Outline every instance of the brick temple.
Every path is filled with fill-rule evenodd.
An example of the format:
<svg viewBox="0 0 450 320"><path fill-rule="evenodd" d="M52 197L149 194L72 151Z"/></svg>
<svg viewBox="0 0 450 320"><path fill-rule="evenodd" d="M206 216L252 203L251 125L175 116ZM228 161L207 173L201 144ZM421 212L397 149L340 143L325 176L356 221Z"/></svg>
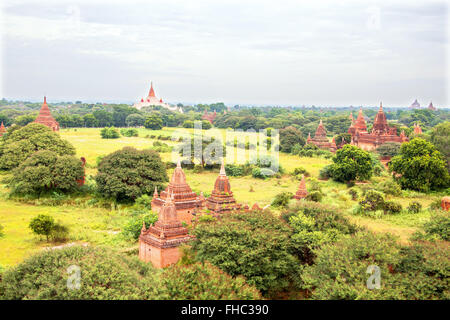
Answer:
<svg viewBox="0 0 450 320"><path fill-rule="evenodd" d="M232 193L230 183L226 174L224 164L222 161L220 172L215 182L213 190L210 197L206 201L206 208L215 216L228 212L241 207L237 205Z"/></svg>
<svg viewBox="0 0 450 320"><path fill-rule="evenodd" d="M306 188L306 184L304 175L303 175L301 180L297 191L293 198L299 200L305 198L307 198L306 197L308 193Z"/></svg>
<svg viewBox="0 0 450 320"><path fill-rule="evenodd" d="M37 117L34 122L42 124L48 127L54 131L59 131L59 123L55 120L51 114L51 113L46 101L46 97L44 95L44 103L43 103L38 116Z"/></svg>
<svg viewBox="0 0 450 320"><path fill-rule="evenodd" d="M203 208L205 200L201 193L200 197L193 191L187 183L185 174L181 166L181 162L179 161L174 171L169 184L166 189L159 194L159 196L156 187L151 204L152 208L155 212L159 212L169 197L173 194L177 214L180 221L190 224L192 223L193 214L197 212Z"/></svg>
<svg viewBox="0 0 450 320"><path fill-rule="evenodd" d="M139 239L139 259L146 262L151 262L155 268L163 268L175 263L180 259L181 253L179 250L179 246L189 241L192 238L188 234L187 228L183 227L182 222L179 220L174 199L174 194L171 194L166 200L160 210L158 216L158 221L147 229L144 222Z"/></svg>
<svg viewBox="0 0 450 320"><path fill-rule="evenodd" d="M414 134L417 135L421 134L423 133L421 128L419 124L415 123L414 126Z"/></svg>
<svg viewBox="0 0 450 320"><path fill-rule="evenodd" d="M216 111L213 112L208 114L206 110L205 111L201 118L202 120L206 120L208 121L212 124L215 119L217 115Z"/></svg>
<svg viewBox="0 0 450 320"><path fill-rule="evenodd" d="M372 129L370 133L367 130L367 126L362 113L362 109L360 109L357 119L353 122L347 132L352 135L352 139L351 144L355 145L365 150L373 150L382 144L388 142L393 142L402 143L408 141L408 139L402 130L400 136L397 135L397 129L388 125L386 116L383 110L382 103L380 103L380 107L378 112L375 117Z"/></svg>
<svg viewBox="0 0 450 320"><path fill-rule="evenodd" d="M337 149L336 144L334 139L333 137L332 142L329 141L326 135L326 130L322 122L322 120L320 120L320 122L316 131L314 138L311 138L310 134L309 134L307 139L307 143L315 144L318 148L328 150L332 152L336 152Z"/></svg>
<svg viewBox="0 0 450 320"><path fill-rule="evenodd" d="M3 122L1 122L0 129L0 137L2 137L4 133L8 132L7 131L5 127Z"/></svg>

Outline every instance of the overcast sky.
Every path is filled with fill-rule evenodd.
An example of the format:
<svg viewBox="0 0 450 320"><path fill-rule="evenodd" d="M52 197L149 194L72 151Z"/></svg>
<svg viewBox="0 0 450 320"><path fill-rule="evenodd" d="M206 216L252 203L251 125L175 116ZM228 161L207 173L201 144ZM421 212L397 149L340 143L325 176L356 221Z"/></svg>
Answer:
<svg viewBox="0 0 450 320"><path fill-rule="evenodd" d="M221 101L230 104L345 106L378 105L381 99L385 106L409 106L416 97L423 106L432 101L438 107L449 107L448 58L449 52L447 4L444 0L367 1L357 0L273 1L216 0L198 1L147 0L143 1L37 1L3 0L0 19L2 40L2 80L0 98L39 100L47 94L49 101L134 102L147 95L152 80L158 96L169 102L207 103Z"/></svg>

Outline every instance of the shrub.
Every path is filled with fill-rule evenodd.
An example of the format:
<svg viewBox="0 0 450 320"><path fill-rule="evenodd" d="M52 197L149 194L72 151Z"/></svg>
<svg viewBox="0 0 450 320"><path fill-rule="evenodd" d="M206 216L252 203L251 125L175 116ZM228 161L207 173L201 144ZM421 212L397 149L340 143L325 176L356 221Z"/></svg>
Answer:
<svg viewBox="0 0 450 320"><path fill-rule="evenodd" d="M384 206L384 199L383 195L379 192L374 190L368 190L365 194L364 199L359 202L360 205L363 210L374 211L378 210L382 210Z"/></svg>
<svg viewBox="0 0 450 320"><path fill-rule="evenodd" d="M448 278L447 271L450 267L449 263L450 257L449 251L439 247L425 244L416 244L411 247L401 247L394 237L387 235L377 235L370 233L358 233L353 236L345 236L334 243L326 243L314 250L316 257L313 264L305 267L302 277L305 289L309 290L311 299L356 300L381 299L389 300L396 299L448 299ZM368 277L367 270L369 265L375 265L380 268L381 276L381 290L371 290L367 288Z"/></svg>
<svg viewBox="0 0 450 320"><path fill-rule="evenodd" d="M162 129L163 125L163 121L162 121L161 117L156 114L151 114L151 115L147 117L144 123L144 127L148 129L157 130L158 130Z"/></svg>
<svg viewBox="0 0 450 320"><path fill-rule="evenodd" d="M417 232L413 235L413 239L426 240L439 240L450 241L450 216L446 213L439 213L431 216L430 220L424 224L423 228L424 232Z"/></svg>
<svg viewBox="0 0 450 320"><path fill-rule="evenodd" d="M213 222L217 220L214 216L208 214L205 214L201 215L198 219L199 222Z"/></svg>
<svg viewBox="0 0 450 320"><path fill-rule="evenodd" d="M152 199L148 194L143 194L135 200L135 205L138 207L148 209L150 210L151 209L151 205Z"/></svg>
<svg viewBox="0 0 450 320"><path fill-rule="evenodd" d="M21 164L32 154L38 151L45 150L51 151L55 153L59 156L68 155L75 155L75 149L68 141L64 140L56 133L46 126L38 123L31 123L24 127L18 128L8 134L0 146L0 169L4 169L8 170L17 167Z"/></svg>
<svg viewBox="0 0 450 320"><path fill-rule="evenodd" d="M327 165L320 170L319 175L319 179L323 180L327 180L331 178L332 176L332 169L331 165Z"/></svg>
<svg viewBox="0 0 450 320"><path fill-rule="evenodd" d="M408 212L410 213L414 213L414 214L418 213L422 210L422 206L419 202L415 201L412 201L407 208Z"/></svg>
<svg viewBox="0 0 450 320"><path fill-rule="evenodd" d="M60 223L55 223L51 229L50 234L50 238L54 241L65 241L68 239L69 233L69 229L67 226L63 225Z"/></svg>
<svg viewBox="0 0 450 320"><path fill-rule="evenodd" d="M33 154L27 159L17 168L13 172L13 177L10 184L12 193L25 194L38 194L54 190L68 192L80 188L77 181L82 179L84 175L84 171L81 160L73 156L58 156L57 153L47 150L42 150Z"/></svg>
<svg viewBox="0 0 450 320"><path fill-rule="evenodd" d="M387 180L379 184L377 189L380 191L390 195L396 196L400 196L402 193L401 186L394 181L392 180Z"/></svg>
<svg viewBox="0 0 450 320"><path fill-rule="evenodd" d="M161 277L161 285L169 295L167 299L194 300L220 300L218 299L233 300L238 299L238 300L261 299L261 295L257 289L247 284L243 276L232 277L210 263L206 262L204 263L196 263L185 266L175 265L168 268L164 271Z"/></svg>
<svg viewBox="0 0 450 320"><path fill-rule="evenodd" d="M272 201L271 205L275 207L286 207L291 199L292 199L293 195L291 192L283 192L276 195L274 200Z"/></svg>
<svg viewBox="0 0 450 320"><path fill-rule="evenodd" d="M100 132L101 138L104 139L116 139L120 137L120 135L117 129L113 127L104 127Z"/></svg>
<svg viewBox="0 0 450 320"><path fill-rule="evenodd" d="M243 166L231 164L226 164L228 165L225 165L226 174L229 176L242 176L244 175L244 171Z"/></svg>
<svg viewBox="0 0 450 320"><path fill-rule="evenodd" d="M129 219L127 223L123 226L122 233L126 238L137 240L138 239L142 228L144 222L147 228L158 220L158 215L152 212L148 213L144 213L137 211L133 217Z"/></svg>
<svg viewBox="0 0 450 320"><path fill-rule="evenodd" d="M1 239L4 235L4 231L3 233L4 228L1 224L0 226L0 237Z"/></svg>
<svg viewBox="0 0 450 320"><path fill-rule="evenodd" d="M373 170L371 154L355 146L347 144L343 146L343 148L338 150L332 160L335 162L331 165L330 172L333 179L340 182L345 182L355 180L367 180L372 176Z"/></svg>
<svg viewBox="0 0 450 320"><path fill-rule="evenodd" d="M283 152L290 153L292 149L293 146L297 144L302 146L305 145L305 140L303 137L301 132L296 128L292 126L288 126L287 128L281 129L279 133L280 137L280 143L281 151Z"/></svg>
<svg viewBox="0 0 450 320"><path fill-rule="evenodd" d="M32 219L29 224L29 227L33 232L34 233L38 235L45 235L48 242L48 240L53 228L55 224L53 217L47 215L41 214L39 214L39 215Z"/></svg>
<svg viewBox="0 0 450 320"><path fill-rule="evenodd" d="M299 168L295 168L293 174L298 177L304 175L305 177L309 177L310 175L310 174L306 169L302 167L297 167Z"/></svg>
<svg viewBox="0 0 450 320"><path fill-rule="evenodd" d="M133 200L144 194L152 195L156 186L159 190L163 189L164 185L168 180L166 168L159 155L154 150L137 150L131 147L126 147L108 155L102 159L99 165L97 174L95 178L99 193L108 198L113 198L119 201L126 201Z"/></svg>
<svg viewBox="0 0 450 320"><path fill-rule="evenodd" d="M400 203L393 201L385 201L383 205L383 210L385 214L396 214L401 212L403 208L402 207Z"/></svg>
<svg viewBox="0 0 450 320"><path fill-rule="evenodd" d="M378 147L376 150L377 153L382 157L393 157L397 155L400 149L401 145L401 143L393 142L386 142Z"/></svg>
<svg viewBox="0 0 450 320"><path fill-rule="evenodd" d="M121 135L127 137L138 137L138 130L133 128L129 128L131 129L121 129L120 132Z"/></svg>
<svg viewBox="0 0 450 320"><path fill-rule="evenodd" d="M233 277L240 275L246 277L248 284L253 285L266 295L282 291L289 287L298 289L298 283L300 267L298 259L291 253L294 249L290 239L291 230L283 221L273 216L270 212L264 211L257 214L239 213L231 213L224 215L214 223L198 223L193 232L196 238L192 243L192 251L196 253L196 260L201 261L207 260Z"/></svg>
<svg viewBox="0 0 450 320"><path fill-rule="evenodd" d="M322 200L323 196L323 194L319 191L311 191L313 192L309 192L305 199L316 202L320 202Z"/></svg>

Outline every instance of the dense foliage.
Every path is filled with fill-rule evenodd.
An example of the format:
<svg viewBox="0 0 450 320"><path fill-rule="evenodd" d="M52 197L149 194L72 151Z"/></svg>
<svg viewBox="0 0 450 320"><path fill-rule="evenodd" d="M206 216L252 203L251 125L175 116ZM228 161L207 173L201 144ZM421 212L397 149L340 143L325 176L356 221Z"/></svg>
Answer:
<svg viewBox="0 0 450 320"><path fill-rule="evenodd" d="M58 155L75 155L75 149L69 142L60 138L60 136L49 128L41 124L31 123L24 127L15 129L14 131L7 134L6 138L1 141L0 139L0 169L11 169L17 167L34 152L42 150L47 150L55 152Z"/></svg>
<svg viewBox="0 0 450 320"><path fill-rule="evenodd" d="M268 294L287 289L290 285L295 285L299 277L300 263L293 253L295 249L290 239L291 229L279 219L273 216L270 212L265 211L253 214L243 213L228 213L215 222L200 222L192 232L197 237L192 243L192 248L196 255L196 259L202 261L207 260L232 276L244 275L248 283L256 286L262 293Z"/></svg>
<svg viewBox="0 0 450 320"><path fill-rule="evenodd" d="M68 192L76 190L79 186L78 181L83 179L84 173L84 169L81 160L73 156L66 155L62 156L58 156L55 152L47 150L42 150L34 153L30 156L17 168L13 170L13 177L10 184L12 193L23 194L35 194L37 195L51 191L59 191Z"/></svg>
<svg viewBox="0 0 450 320"><path fill-rule="evenodd" d="M129 146L105 156L100 162L98 168L98 172L95 178L98 188L99 193L105 197L112 198L121 201L133 200L144 194L152 195L156 186L159 190L163 189L164 185L168 180L166 168L158 153L152 150L138 150Z"/></svg>
<svg viewBox="0 0 450 320"><path fill-rule="evenodd" d="M280 139L280 151L288 153L290 153L293 146L297 144L297 145L304 146L306 142L306 141L303 137L302 133L297 128L290 126L283 129L279 131Z"/></svg>
<svg viewBox="0 0 450 320"><path fill-rule="evenodd" d="M389 164L389 169L394 172L394 179L400 184L402 188L428 192L426 191L449 187L450 183L450 177L447 169L447 165L445 160L439 151L431 143L419 138L417 138L401 145L399 154L392 159Z"/></svg>
<svg viewBox="0 0 450 320"><path fill-rule="evenodd" d="M333 163L330 168L330 172L333 179L340 182L346 182L356 180L367 180L372 176L373 170L371 157L369 153L355 146L346 144L342 149L337 150L336 154L333 158Z"/></svg>
<svg viewBox="0 0 450 320"><path fill-rule="evenodd" d="M104 139L116 139L120 137L119 131L116 128L112 127L104 127L100 132L101 137Z"/></svg>

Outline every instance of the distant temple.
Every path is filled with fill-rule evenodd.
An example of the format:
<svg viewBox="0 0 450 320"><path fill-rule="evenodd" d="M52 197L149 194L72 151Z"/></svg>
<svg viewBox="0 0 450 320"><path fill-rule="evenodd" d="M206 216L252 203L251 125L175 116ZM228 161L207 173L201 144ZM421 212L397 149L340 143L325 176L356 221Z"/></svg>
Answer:
<svg viewBox="0 0 450 320"><path fill-rule="evenodd" d="M321 149L326 149L332 152L336 152L337 149L336 144L334 139L333 137L332 142L329 141L326 135L326 131L323 125L323 124L321 119L320 122L316 131L314 138L311 138L310 134L309 134L307 139L307 143L311 143L315 145Z"/></svg>
<svg viewBox="0 0 450 320"><path fill-rule="evenodd" d="M187 183L185 174L181 167L181 162L179 161L174 171L169 184L165 190L158 194L156 187L151 204L152 210L159 212L167 200L172 196L174 197L173 201L175 205L177 214L179 220L188 224L192 223L193 214L202 209L205 200L202 194L199 196L191 190L190 186Z"/></svg>
<svg viewBox="0 0 450 320"><path fill-rule="evenodd" d="M306 197L308 193L306 188L306 184L304 175L303 175L297 191L293 198L299 200L305 198L307 198Z"/></svg>
<svg viewBox="0 0 450 320"><path fill-rule="evenodd" d="M224 163L222 161L220 172L215 182L214 188L212 192L210 197L206 201L206 208L216 216L222 213L228 212L241 207L236 204L236 200L234 199L230 184L227 176L225 170Z"/></svg>
<svg viewBox="0 0 450 320"><path fill-rule="evenodd" d="M151 82L151 87L148 96L144 99L143 97L139 102L134 104L133 106L139 110L144 107L151 106L161 106L171 111L184 113L183 112L181 107L174 106L170 106L169 104L163 102L162 98L157 98L154 91L152 83Z"/></svg>
<svg viewBox="0 0 450 320"><path fill-rule="evenodd" d="M388 142L395 142L402 143L408 141L408 139L402 131L399 137L397 134L397 129L388 126L386 116L383 110L382 104L380 104L379 110L375 117L371 133L367 132L367 127L362 113L362 109L360 109L358 116L355 122L352 123L347 132L351 135L351 144L358 146L365 150L373 150L382 144Z"/></svg>
<svg viewBox="0 0 450 320"><path fill-rule="evenodd" d="M44 95L44 103L43 103L38 116L37 117L34 122L42 124L50 128L54 131L59 131L59 123L55 120L51 114L51 113L46 101L46 97Z"/></svg>
<svg viewBox="0 0 450 320"><path fill-rule="evenodd" d="M188 235L188 229L184 227L180 221L179 221L174 200L174 194L171 194L164 203L158 214L158 221L147 229L144 222L139 238L139 259L146 262L151 262L155 268L163 268L175 263L180 259L181 253L178 247L183 244L189 241L192 237Z"/></svg>
<svg viewBox="0 0 450 320"><path fill-rule="evenodd" d="M3 123L4 122L1 122L0 131L0 137L2 137L4 133L8 132L7 131Z"/></svg>
<svg viewBox="0 0 450 320"><path fill-rule="evenodd" d="M208 121L212 124L215 119L217 115L216 111L213 112L208 114L206 110L205 110L204 114L203 114L201 119L203 120L207 120Z"/></svg>
<svg viewBox="0 0 450 320"><path fill-rule="evenodd" d="M418 102L416 98L415 101L411 104L410 108L420 108L420 104Z"/></svg>
<svg viewBox="0 0 450 320"><path fill-rule="evenodd" d="M433 104L431 101L428 107L429 110L436 111L437 110L436 107L435 108Z"/></svg>
<svg viewBox="0 0 450 320"><path fill-rule="evenodd" d="M422 134L422 130L420 126L420 125L415 123L414 126L414 134L417 135Z"/></svg>

